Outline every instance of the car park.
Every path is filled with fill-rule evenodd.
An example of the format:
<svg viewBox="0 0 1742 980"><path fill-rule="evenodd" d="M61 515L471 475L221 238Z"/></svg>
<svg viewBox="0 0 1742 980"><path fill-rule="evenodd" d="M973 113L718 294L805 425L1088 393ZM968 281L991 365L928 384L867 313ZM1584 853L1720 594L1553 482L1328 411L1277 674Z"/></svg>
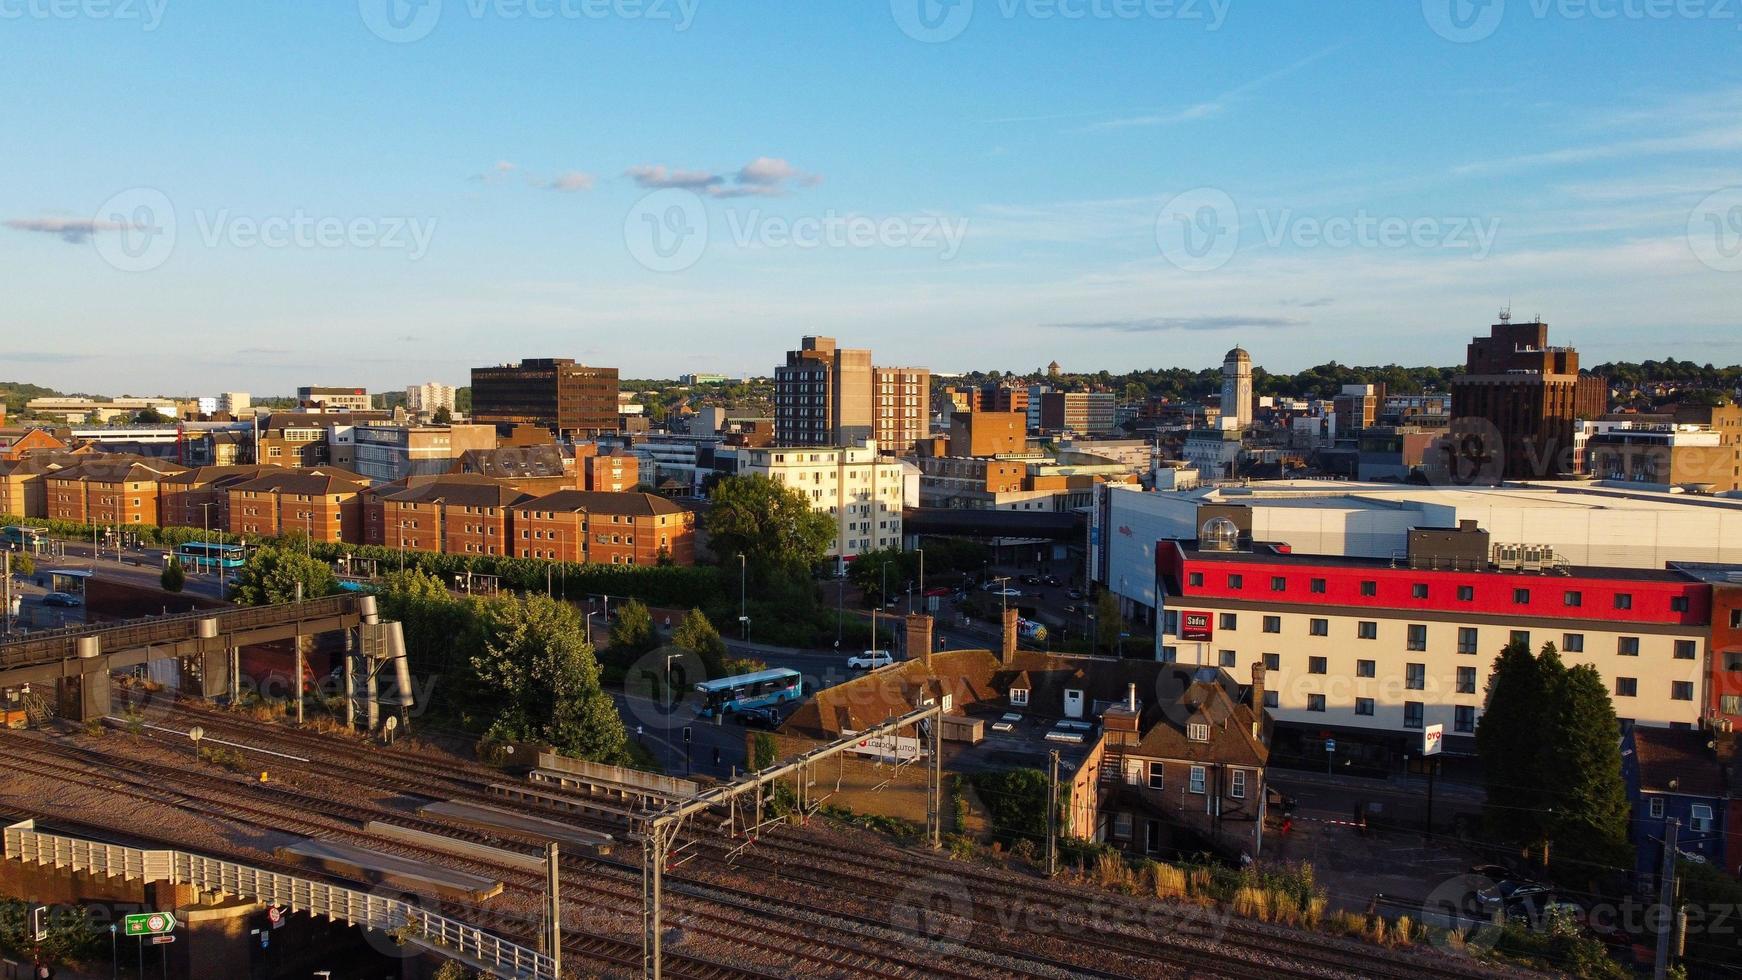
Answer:
<svg viewBox="0 0 1742 980"><path fill-rule="evenodd" d="M875 669L893 664L892 656L888 651L876 650L871 650L849 658L847 662L848 669Z"/></svg>

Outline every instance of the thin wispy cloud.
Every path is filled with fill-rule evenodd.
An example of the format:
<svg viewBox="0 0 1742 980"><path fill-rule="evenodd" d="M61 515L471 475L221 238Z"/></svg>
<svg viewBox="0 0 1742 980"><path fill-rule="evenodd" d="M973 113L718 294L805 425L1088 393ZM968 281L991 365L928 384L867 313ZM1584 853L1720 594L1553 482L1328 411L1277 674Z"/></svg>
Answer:
<svg viewBox="0 0 1742 980"><path fill-rule="evenodd" d="M548 190L569 193L592 190L596 183L596 178L591 174L580 171L568 171L548 180L540 182L538 186Z"/></svg>
<svg viewBox="0 0 1742 980"><path fill-rule="evenodd" d="M1306 325L1308 321L1296 318L1260 316L1221 316L1161 317L1057 323L1046 325L1054 329L1094 331L1111 331L1130 334L1144 334L1182 331L1189 332L1223 331L1246 328L1259 329L1276 329Z"/></svg>
<svg viewBox="0 0 1742 980"><path fill-rule="evenodd" d="M471 176L468 180L484 183L495 183L507 179L520 169L517 164L504 159L498 161L485 171Z"/></svg>
<svg viewBox="0 0 1742 980"><path fill-rule="evenodd" d="M103 232L128 230L132 226L125 222L104 221L88 218L54 217L9 219L2 223L5 227L15 230L57 236L67 243L78 245L88 242L93 235Z"/></svg>
<svg viewBox="0 0 1742 980"><path fill-rule="evenodd" d="M1230 89L1208 100L1174 110L1110 119L1088 125L1074 131L1082 133L1128 128L1176 125L1220 116L1248 96L1268 85L1298 72L1342 49L1349 42L1341 42L1313 53L1301 59Z"/></svg>
<svg viewBox="0 0 1742 980"><path fill-rule="evenodd" d="M1581 132L1595 132L1607 137L1596 141L1497 159L1477 161L1456 167L1451 172L1458 176L1482 175L1632 158L1734 151L1742 147L1742 89L1728 89L1664 102L1645 108L1601 109L1574 123Z"/></svg>
<svg viewBox="0 0 1742 980"><path fill-rule="evenodd" d="M785 159L763 156L755 159L730 175L704 170L673 169L662 165L643 165L630 168L626 173L639 187L650 190L685 189L722 199L745 197L783 197L794 188L815 187L823 181L822 176L801 171Z"/></svg>

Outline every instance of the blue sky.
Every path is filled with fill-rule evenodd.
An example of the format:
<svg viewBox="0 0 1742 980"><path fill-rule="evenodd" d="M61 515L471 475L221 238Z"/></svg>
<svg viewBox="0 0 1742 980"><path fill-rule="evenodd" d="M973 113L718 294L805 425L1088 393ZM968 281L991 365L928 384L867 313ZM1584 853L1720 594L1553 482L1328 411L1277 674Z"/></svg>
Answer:
<svg viewBox="0 0 1742 980"><path fill-rule="evenodd" d="M1591 362L1672 355L1727 364L1742 359L1742 5L1733 0L1487 0L1413 0L1368 4L1220 0L868 0L840 3L682 0L0 0L0 86L8 95L0 173L0 377L108 393L285 392L300 382L393 388L430 378L463 384L472 365L561 354L643 375L767 373L802 333L830 333L890 364L1028 371L1055 358L1071 370L1210 365L1237 341L1274 371L1325 361L1453 364L1504 303L1544 319Z"/></svg>

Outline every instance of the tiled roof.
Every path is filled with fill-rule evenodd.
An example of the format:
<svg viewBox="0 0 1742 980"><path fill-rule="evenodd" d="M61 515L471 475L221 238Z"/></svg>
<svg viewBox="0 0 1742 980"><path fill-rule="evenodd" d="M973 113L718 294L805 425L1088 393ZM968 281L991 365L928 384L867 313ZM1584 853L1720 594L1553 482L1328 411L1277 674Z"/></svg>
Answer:
<svg viewBox="0 0 1742 980"><path fill-rule="evenodd" d="M562 490L541 497L521 501L516 506L522 509L561 512L583 511L589 513L634 516L650 516L684 514L684 509L664 498L650 494L634 492L597 492L574 490Z"/></svg>
<svg viewBox="0 0 1742 980"><path fill-rule="evenodd" d="M490 450L467 450L456 461L454 473L497 477L561 477L566 475L563 457L555 444L534 446L506 447Z"/></svg>
<svg viewBox="0 0 1742 980"><path fill-rule="evenodd" d="M53 480L86 480L100 482L153 482L185 470L181 466L161 460L123 454L81 458L81 462L52 474Z"/></svg>
<svg viewBox="0 0 1742 980"><path fill-rule="evenodd" d="M412 477L399 483L376 489L379 499L405 503L441 503L450 505L490 507L514 507L532 496L492 478L468 475L446 475L427 478Z"/></svg>
<svg viewBox="0 0 1742 980"><path fill-rule="evenodd" d="M322 495L354 493L367 489L368 481L341 469L316 468L307 470L287 470L266 473L255 478L229 487L231 491L283 493L317 496Z"/></svg>
<svg viewBox="0 0 1742 980"><path fill-rule="evenodd" d="M1727 791L1724 770L1716 755L1707 745L1715 738L1711 733L1694 730L1677 730L1636 726L1632 730L1641 787L1644 792L1673 793L1712 798L1724 797Z"/></svg>

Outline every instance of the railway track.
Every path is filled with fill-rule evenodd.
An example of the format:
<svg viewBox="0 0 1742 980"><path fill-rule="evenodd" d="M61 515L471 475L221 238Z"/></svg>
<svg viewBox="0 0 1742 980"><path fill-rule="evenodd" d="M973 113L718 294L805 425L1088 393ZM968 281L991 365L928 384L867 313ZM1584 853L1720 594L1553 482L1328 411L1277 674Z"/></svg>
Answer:
<svg viewBox="0 0 1742 980"><path fill-rule="evenodd" d="M1007 928L1010 910L1090 908L1124 922L1151 922L1162 903L1041 879L1014 879L1007 873L834 836L825 843L783 835L765 837L744 858L728 859L729 843L703 837L700 846L709 858L678 880L707 884L713 903L780 901L732 882L745 871L815 892L811 899L829 902L831 915L862 928L888 927L891 886L942 877L970 890L976 901L966 931L940 910L937 932L954 933L951 945L990 955L1008 952L1012 943L1054 947L1059 957L1033 956L1040 971L1065 970L1087 975L1145 975L1136 970L1115 974L1104 965L1172 956L1221 975L1463 978L1494 975L1494 967L1379 949L1363 944L1229 917L1212 922L1201 910L1184 917L1165 917L1167 935L1135 934L1092 921L1075 923L1068 939ZM381 749L347 738L304 731L240 719L220 710L177 705L169 713L173 720L231 733L239 740L270 738L277 749L300 751L325 768L386 782L407 793L499 803L485 789L503 778L492 768ZM525 803L519 808L553 819L621 832L624 825ZM639 863L594 860L580 871L609 866L639 874ZM1265 957L1247 970L1240 961L1255 952ZM800 911L815 911L813 906L788 901ZM861 908L839 908L848 896Z"/></svg>

